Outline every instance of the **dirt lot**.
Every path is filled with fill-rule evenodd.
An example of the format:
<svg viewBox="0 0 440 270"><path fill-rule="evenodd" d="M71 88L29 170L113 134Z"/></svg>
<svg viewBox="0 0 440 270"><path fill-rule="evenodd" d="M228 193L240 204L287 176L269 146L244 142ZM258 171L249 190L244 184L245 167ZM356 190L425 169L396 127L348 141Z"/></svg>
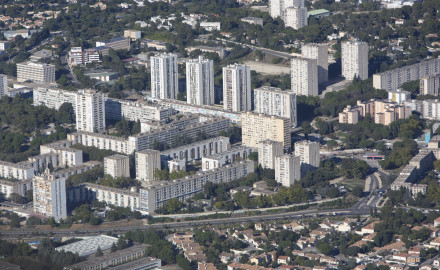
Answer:
<svg viewBox="0 0 440 270"><path fill-rule="evenodd" d="M288 66L271 64L263 62L249 61L245 61L244 64L250 66L250 69L262 74L267 75L275 75L290 74L290 67Z"/></svg>

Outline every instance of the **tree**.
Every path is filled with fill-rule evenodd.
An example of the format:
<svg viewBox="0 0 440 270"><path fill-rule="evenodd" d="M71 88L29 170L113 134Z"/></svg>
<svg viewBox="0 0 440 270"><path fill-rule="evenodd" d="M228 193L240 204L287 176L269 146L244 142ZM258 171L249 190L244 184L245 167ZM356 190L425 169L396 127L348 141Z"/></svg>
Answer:
<svg viewBox="0 0 440 270"><path fill-rule="evenodd" d="M99 257L103 256L103 253L99 245L98 248L95 254L95 257Z"/></svg>
<svg viewBox="0 0 440 270"><path fill-rule="evenodd" d="M52 228L57 226L57 224L54 218L52 217L51 217L47 220L47 224L52 227Z"/></svg>
<svg viewBox="0 0 440 270"><path fill-rule="evenodd" d="M118 250L118 249L115 243L113 243L111 247L111 252L114 252Z"/></svg>
<svg viewBox="0 0 440 270"><path fill-rule="evenodd" d="M360 186L355 186L352 191L353 195L357 197L363 197L363 188Z"/></svg>
<svg viewBox="0 0 440 270"><path fill-rule="evenodd" d="M119 237L116 245L117 245L118 250L120 250L125 249L128 245L127 246L127 242L123 237Z"/></svg>
<svg viewBox="0 0 440 270"><path fill-rule="evenodd" d="M172 198L166 202L166 209L168 212L169 213L175 213L179 211L182 207L182 203L176 198Z"/></svg>
<svg viewBox="0 0 440 270"><path fill-rule="evenodd" d="M312 133L313 131L313 129L309 122L305 121L301 124L301 126L302 130L305 137L308 138L308 135Z"/></svg>

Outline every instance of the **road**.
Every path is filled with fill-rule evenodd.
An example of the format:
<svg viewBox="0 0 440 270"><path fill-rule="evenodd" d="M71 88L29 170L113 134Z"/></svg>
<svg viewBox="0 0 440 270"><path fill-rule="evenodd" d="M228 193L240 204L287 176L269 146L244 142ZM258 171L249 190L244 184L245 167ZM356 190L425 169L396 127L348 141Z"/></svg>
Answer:
<svg viewBox="0 0 440 270"><path fill-rule="evenodd" d="M239 223L258 222L264 222L269 221L299 219L306 217L329 216L339 215L344 216L369 215L369 208L363 208L355 209L351 209L316 210L308 210L286 213L279 213L255 216L235 217L208 220L194 221L186 221L137 226L132 226L105 228L98 227L91 229L78 229L74 230L70 229L65 229L46 231L37 230L33 228L24 230L20 230L18 229L1 232L1 239L8 239L38 238L51 236L58 237L84 235L96 235L108 233L124 233L131 230L143 230L151 228L160 229L168 229L172 228L176 229L181 228L189 228L197 226L213 226L218 225Z"/></svg>

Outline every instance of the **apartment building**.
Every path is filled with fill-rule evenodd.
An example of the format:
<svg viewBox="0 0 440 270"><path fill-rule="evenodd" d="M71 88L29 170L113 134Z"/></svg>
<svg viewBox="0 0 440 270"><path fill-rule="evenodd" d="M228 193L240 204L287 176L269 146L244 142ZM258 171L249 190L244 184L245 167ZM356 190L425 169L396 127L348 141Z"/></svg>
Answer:
<svg viewBox="0 0 440 270"><path fill-rule="evenodd" d="M428 76L432 76L440 73L440 58L433 58L435 59L424 60L418 63L411 65L387 71L373 75L373 87L377 89L383 89L388 91L395 90L401 87L403 83L415 80L419 80Z"/></svg>
<svg viewBox="0 0 440 270"><path fill-rule="evenodd" d="M318 74L317 61L316 59L312 59L297 57L291 59L291 91L297 95L314 96L318 96Z"/></svg>
<svg viewBox="0 0 440 270"><path fill-rule="evenodd" d="M151 94L152 98L167 99L176 99L178 91L178 57L174 54L170 54L165 53L150 57L151 83Z"/></svg>
<svg viewBox="0 0 440 270"><path fill-rule="evenodd" d="M106 119L114 120L119 121L123 118L130 121L138 121L142 122L155 121L164 122L168 120L170 116L174 115L176 112L172 108L168 108L157 104L153 104L146 101L127 101L109 98L105 98L105 107Z"/></svg>
<svg viewBox="0 0 440 270"><path fill-rule="evenodd" d="M98 62L100 62L100 56L98 50L94 49L87 49L83 50L81 47L72 47L68 55L68 63L71 65L85 65L89 63Z"/></svg>
<svg viewBox="0 0 440 270"><path fill-rule="evenodd" d="M251 97L251 87L250 66L234 64L223 67L223 106L224 110L239 112L244 111L250 111L252 106Z"/></svg>
<svg viewBox="0 0 440 270"><path fill-rule="evenodd" d="M186 79L187 99L187 103L195 105L210 105L214 104L214 69L212 60L204 59L203 55L198 57L200 58L191 60L186 63Z"/></svg>
<svg viewBox="0 0 440 270"><path fill-rule="evenodd" d="M275 169L275 160L277 156L279 156L283 155L283 143L278 141L266 140L259 142L258 151L258 161L262 168Z"/></svg>
<svg viewBox="0 0 440 270"><path fill-rule="evenodd" d="M15 163L8 162L4 161L0 161L0 177L5 178L21 180L27 180L31 179L34 175L34 169L31 164L27 162Z"/></svg>
<svg viewBox="0 0 440 270"><path fill-rule="evenodd" d="M83 173L90 170L94 168L102 165L102 163L97 161L89 161L83 163L79 165L61 169L56 170L51 172L50 175L51 175L57 179L59 178L63 178L67 179L71 176Z"/></svg>
<svg viewBox="0 0 440 270"><path fill-rule="evenodd" d="M136 179L142 181L154 181L154 173L156 170L161 170L161 153L158 151L150 149L140 151L136 152L136 156L135 160L136 164Z"/></svg>
<svg viewBox="0 0 440 270"><path fill-rule="evenodd" d="M368 114L374 118L375 123L379 124L388 125L396 120L409 118L411 114L411 108L404 105L401 105L397 103L392 101L382 100L373 100L366 101L357 101L357 106L355 107L359 112L361 117L365 117Z"/></svg>
<svg viewBox="0 0 440 270"><path fill-rule="evenodd" d="M140 189L140 209L148 213L154 213L154 211L164 205L166 201L173 198L178 198L180 202L189 198L195 194L203 190L203 186L208 182L211 182L215 184L225 183L236 180L247 175L248 174L254 172L254 162L249 160L233 164L230 164L220 168L202 172L198 172L194 175L187 176L183 178L170 181L166 181L152 182Z"/></svg>
<svg viewBox="0 0 440 270"><path fill-rule="evenodd" d="M83 90L79 90L76 97L76 126L77 130L81 131L96 132L101 132L105 131L105 103L103 94L90 89Z"/></svg>
<svg viewBox="0 0 440 270"><path fill-rule="evenodd" d="M38 83L51 83L55 82L55 65L48 64L44 63L30 62L21 63L17 64L17 81L24 82L29 80Z"/></svg>
<svg viewBox="0 0 440 270"><path fill-rule="evenodd" d="M401 104L403 102L411 99L411 93L407 91L402 91L401 89L397 89L397 90L388 91L388 100Z"/></svg>
<svg viewBox="0 0 440 270"><path fill-rule="evenodd" d="M3 51L8 49L9 47L9 41L0 41L0 51Z"/></svg>
<svg viewBox="0 0 440 270"><path fill-rule="evenodd" d="M56 178L47 172L40 176L35 176L33 180L33 203L34 213L38 215L43 215L49 217L53 217L57 222L61 219L65 219L67 216L66 197L66 193L65 178Z"/></svg>
<svg viewBox="0 0 440 270"><path fill-rule="evenodd" d="M121 177L130 177L129 157L125 155L116 154L104 158L104 174L110 175L114 178Z"/></svg>
<svg viewBox="0 0 440 270"><path fill-rule="evenodd" d="M301 164L300 157L286 154L284 155L280 155L275 158L275 180L279 183L286 187L290 187L295 182L301 180Z"/></svg>
<svg viewBox="0 0 440 270"><path fill-rule="evenodd" d="M257 148L260 142L266 140L272 140L282 142L284 149L290 148L291 144L291 134L290 130L291 124L289 118L283 118L274 116L270 116L248 112L246 113L242 113L241 117L242 135L242 144L246 146Z"/></svg>
<svg viewBox="0 0 440 270"><path fill-rule="evenodd" d="M72 104L74 110L76 110L76 93L65 90L53 88L45 88L39 87L33 90L33 105L36 106L46 106L46 107L58 110L63 103L68 103Z"/></svg>
<svg viewBox="0 0 440 270"><path fill-rule="evenodd" d="M348 41L342 42L341 49L342 72L342 76L347 80L352 80L355 76L362 80L368 79L368 43L355 40L353 41Z"/></svg>
<svg viewBox="0 0 440 270"><path fill-rule="evenodd" d="M7 75L1 74L0 75L0 98L4 96L5 95L7 95L8 91Z"/></svg>
<svg viewBox="0 0 440 270"><path fill-rule="evenodd" d="M56 167L77 166L83 164L83 155L82 150L71 148L69 147L73 145L71 141L66 140L58 141L40 146L40 151L41 155L48 154L55 154L52 164L56 169ZM30 158L37 158L40 156L35 156Z"/></svg>
<svg viewBox="0 0 440 270"><path fill-rule="evenodd" d="M24 180L18 181L7 179L0 179L0 193L4 194L5 199L6 198L10 198L11 193L16 193L20 195L21 196L26 196L26 191L31 190L32 190L32 180Z"/></svg>
<svg viewBox="0 0 440 270"><path fill-rule="evenodd" d="M286 8L291 7L295 7L304 8L304 0L270 0L269 3L269 10L270 16L275 20L278 16L279 17L284 20Z"/></svg>
<svg viewBox="0 0 440 270"><path fill-rule="evenodd" d="M163 151L160 152L162 162L169 160L184 160L185 162L189 162L195 160L199 160L205 157L225 152L230 149L229 137L217 137L208 139L174 148Z"/></svg>
<svg viewBox="0 0 440 270"><path fill-rule="evenodd" d="M67 139L77 144L81 144L85 146L91 146L96 147L99 149L107 150L111 150L120 153L126 154L130 154L128 146L128 140L124 138L96 133L81 131L77 131L79 132L67 134Z"/></svg>
<svg viewBox="0 0 440 270"><path fill-rule="evenodd" d="M300 29L308 25L308 21L307 8L305 7L287 7L284 12L284 18L285 26L287 27L291 27L296 30Z"/></svg>
<svg viewBox="0 0 440 270"><path fill-rule="evenodd" d="M440 74L436 74L438 75L433 75L425 77L420 79L420 95L428 95L439 96L440 92Z"/></svg>
<svg viewBox="0 0 440 270"><path fill-rule="evenodd" d="M292 127L296 127L297 123L297 108L296 95L289 91L283 91L279 88L272 87L266 86L262 87L254 90L254 102L255 112L270 115L287 118L290 119L291 125Z"/></svg>
<svg viewBox="0 0 440 270"><path fill-rule="evenodd" d="M129 29L128 30L124 30L124 37L129 38L133 41L135 41L141 39L141 31Z"/></svg>
<svg viewBox="0 0 440 270"><path fill-rule="evenodd" d="M355 107L351 107L350 105L343 109L343 112L339 113L338 119L339 117L339 123L348 124L357 124L360 118L360 112L359 108Z"/></svg>
<svg viewBox="0 0 440 270"><path fill-rule="evenodd" d="M105 202L105 203L119 207L124 207L129 208L133 211L139 208L139 192L136 191L126 190L118 188L114 188L96 184L90 183L85 183L84 186L88 193L87 197L89 201L97 200L101 202Z"/></svg>
<svg viewBox="0 0 440 270"><path fill-rule="evenodd" d="M317 60L318 76L318 83L328 82L328 45L326 44L306 43L308 44L304 44L301 48L301 51L302 57L306 58L315 59Z"/></svg>
<svg viewBox="0 0 440 270"><path fill-rule="evenodd" d="M251 152L252 152L252 148L243 146L237 146L233 147L226 151L221 153L205 157L202 158L202 171L206 171L222 167L228 164L232 164L242 160L246 160Z"/></svg>
<svg viewBox="0 0 440 270"><path fill-rule="evenodd" d="M294 149L295 156L296 156L300 157L301 165L301 176L305 175L306 172L312 169L319 167L321 159L320 156L320 144L317 142L313 142L304 140L302 141L296 142L294 146L295 150Z"/></svg>

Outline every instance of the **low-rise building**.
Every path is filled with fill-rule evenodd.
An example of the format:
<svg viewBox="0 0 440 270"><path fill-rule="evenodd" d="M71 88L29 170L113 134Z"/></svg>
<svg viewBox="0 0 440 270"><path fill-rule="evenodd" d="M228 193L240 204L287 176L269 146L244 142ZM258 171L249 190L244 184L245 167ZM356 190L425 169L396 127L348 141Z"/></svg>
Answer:
<svg viewBox="0 0 440 270"><path fill-rule="evenodd" d="M118 239L114 237L105 235L100 235L85 239L80 241L65 245L55 248L56 251L70 252L74 254L77 253L80 257L84 257L96 253L98 249L105 251L111 249L112 245L117 243Z"/></svg>

